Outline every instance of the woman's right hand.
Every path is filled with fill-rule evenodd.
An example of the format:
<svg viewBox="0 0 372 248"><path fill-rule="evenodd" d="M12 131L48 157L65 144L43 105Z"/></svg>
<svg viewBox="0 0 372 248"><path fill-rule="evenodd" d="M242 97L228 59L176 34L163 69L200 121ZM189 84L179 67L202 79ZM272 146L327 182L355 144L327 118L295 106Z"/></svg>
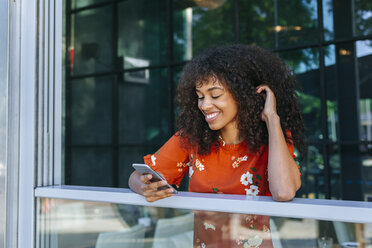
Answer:
<svg viewBox="0 0 372 248"><path fill-rule="evenodd" d="M170 196L174 195L174 191L172 188L168 188L160 190L158 190L158 188L167 185L167 183L165 180L155 182L151 182L152 176L151 174L147 174L145 175L141 175L140 178L141 184L140 188L142 192L142 194L146 199L149 202L153 202Z"/></svg>

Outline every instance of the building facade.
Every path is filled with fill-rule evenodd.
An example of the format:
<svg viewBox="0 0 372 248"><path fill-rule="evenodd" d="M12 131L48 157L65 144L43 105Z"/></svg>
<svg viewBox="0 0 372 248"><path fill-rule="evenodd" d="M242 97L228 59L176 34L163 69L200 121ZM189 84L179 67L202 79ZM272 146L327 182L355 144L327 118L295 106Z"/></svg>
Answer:
<svg viewBox="0 0 372 248"><path fill-rule="evenodd" d="M174 99L178 78L183 66L192 56L209 47L234 43L253 44L269 49L285 60L295 72L301 86L298 95L306 128L308 151L305 157L299 159L302 172L303 186L298 193L298 197L357 200L363 200L372 193L371 150L371 104L370 100L371 84L369 69L371 61L371 5L366 1L255 1L201 1L66 1L64 46L65 80L64 107L65 152L64 168L66 184L118 187L128 187L127 183L133 161L141 162L143 155L154 152L177 130L174 121L178 113Z"/></svg>
<svg viewBox="0 0 372 248"><path fill-rule="evenodd" d="M367 247L372 241L371 226L372 214L366 210L372 206L360 201L371 201L372 195L372 26L372 2L367 0L273 0L267 1L235 0L118 0L12 1L0 0L0 247L104 247L105 233L113 234L119 230L128 230L143 241L139 247L154 247L162 243L151 242L153 236L162 241L160 220L181 217L184 224L190 222L190 209L249 214L248 210L228 207L229 199L221 198L226 204L218 207L209 202L202 208L196 203L183 208L174 201L150 205L127 192L129 176L134 162L141 162L144 155L155 152L177 129L175 122L178 111L175 101L177 82L183 67L193 56L210 47L238 43L256 45L270 50L286 61L295 73L299 82L298 97L306 127L307 151L305 155L297 158L302 174L302 186L295 197L313 199L314 209L330 204L324 213L342 214L341 207L350 207L350 216L330 218L326 214L312 215L290 214L291 204L285 205L288 211L271 203L274 212L267 211L253 201L252 213L270 216L281 247L312 247L323 238L330 238L338 245L348 241L358 241ZM308 236L296 231L296 227L287 228L283 223L312 226ZM190 239L191 226L182 236L170 235L177 241ZM300 208L307 209L307 201L299 199ZM182 189L186 190L188 180L183 180ZM120 239L124 243L135 236ZM303 219L300 224L290 217ZM121 192L125 199L121 199L115 192ZM178 219L172 219L175 228ZM333 199L337 202L316 199ZM177 201L182 202L182 193ZM359 201L351 203L343 200Z"/></svg>

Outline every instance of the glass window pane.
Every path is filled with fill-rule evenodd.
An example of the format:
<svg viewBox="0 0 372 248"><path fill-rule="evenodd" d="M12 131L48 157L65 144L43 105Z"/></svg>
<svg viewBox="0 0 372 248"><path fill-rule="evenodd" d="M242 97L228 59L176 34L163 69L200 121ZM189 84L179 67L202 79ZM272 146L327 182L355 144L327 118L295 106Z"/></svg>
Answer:
<svg viewBox="0 0 372 248"><path fill-rule="evenodd" d="M342 185L341 170L341 166L340 147L337 145L330 145L326 147L328 147L328 151L330 170L330 183L331 195L331 199L342 199Z"/></svg>
<svg viewBox="0 0 372 248"><path fill-rule="evenodd" d="M372 144L364 144L360 146L361 156L362 170L361 174L362 174L361 178L363 187L363 197L362 195L364 201L372 201Z"/></svg>
<svg viewBox="0 0 372 248"><path fill-rule="evenodd" d="M177 67L173 67L173 81L175 90L175 94L174 97L176 97L177 92L177 88L181 75L183 68L183 66L175 66ZM174 118L175 116L174 122L176 128L176 122L178 117L180 113L180 110L177 101L174 101L175 106L174 111L175 109Z"/></svg>
<svg viewBox="0 0 372 248"><path fill-rule="evenodd" d="M325 50L328 54L328 58L325 59L326 68L325 73L326 78L328 107L328 124L334 125L327 127L336 131L336 135L334 135L334 131L329 135L331 139L351 144L357 144L360 138L360 124L359 101L360 93L358 89L358 81L357 77L358 73L358 65L357 65L355 44L352 42L347 42L328 46ZM345 160L340 161L345 164L342 167L342 173L345 173L344 169L349 166L348 170L352 171L352 162L347 160L355 157L355 151L341 148L341 155L349 158ZM344 154L350 152L350 155ZM337 116L331 116L337 114ZM352 150L358 150L356 148Z"/></svg>
<svg viewBox="0 0 372 248"><path fill-rule="evenodd" d="M324 0L322 1L323 13L323 24L324 34L324 38L326 41L334 39L334 30L333 15L333 11L332 0Z"/></svg>
<svg viewBox="0 0 372 248"><path fill-rule="evenodd" d="M124 73L124 77L119 86L119 140L120 144L131 144L135 145L142 144L162 144L169 136L170 127L171 123L169 119L170 115L170 98L168 88L168 71L165 69L155 69L151 70L144 70Z"/></svg>
<svg viewBox="0 0 372 248"><path fill-rule="evenodd" d="M338 39L349 39L355 36L369 35L372 34L372 6L371 1L367 0L356 0L352 1L348 0L340 0L336 1L328 0L323 0L323 13L324 19L323 24L325 31L324 35L326 40Z"/></svg>
<svg viewBox="0 0 372 248"><path fill-rule="evenodd" d="M69 70L72 75L77 75L94 73L112 71L112 67L113 33L113 8L111 5L103 7L81 11L70 15L71 20L70 35L69 60L70 66Z"/></svg>
<svg viewBox="0 0 372 248"><path fill-rule="evenodd" d="M112 141L113 102L112 89L113 77L98 77L96 78L88 78L77 80L73 80L69 82L71 91L71 104L70 102L71 114L70 120L71 128L71 141L73 145L92 144L110 144Z"/></svg>
<svg viewBox="0 0 372 248"><path fill-rule="evenodd" d="M364 201L364 186L363 178L368 179L366 178L372 179L371 169L368 167L364 167L362 164L363 157L361 151L366 149L357 144L347 144L339 146L340 152L341 181L342 185L342 199L345 200Z"/></svg>
<svg viewBox="0 0 372 248"><path fill-rule="evenodd" d="M359 36L360 35L371 35L372 33L372 2L369 0L355 0L353 1L354 5L355 25L355 35Z"/></svg>
<svg viewBox="0 0 372 248"><path fill-rule="evenodd" d="M333 141L337 141L339 138L339 131L338 108L338 84L337 77L336 54L336 49L334 45L324 47L325 55L324 61L325 65L325 82L326 90L327 112L328 134L328 138Z"/></svg>
<svg viewBox="0 0 372 248"><path fill-rule="evenodd" d="M156 145L149 145L147 146L136 146L120 147L119 152L119 172L115 176L119 177L118 178L119 183L118 187L124 188L128 188L129 187L128 183L129 177L134 170L132 166L133 163L144 163L143 157L148 154L151 154L155 152L160 146Z"/></svg>
<svg viewBox="0 0 372 248"><path fill-rule="evenodd" d="M318 39L317 14L317 0L303 0L299 1L283 0L271 0L269 1L239 1L240 41L244 43L253 43L266 48L272 49L309 44L316 43Z"/></svg>
<svg viewBox="0 0 372 248"><path fill-rule="evenodd" d="M168 20L168 1L158 0L147 1L143 0L131 0L127 1L122 1L118 3L118 11L119 15L118 20L118 59L122 65L118 68L125 69L139 67L145 67L168 62L168 29L169 25Z"/></svg>
<svg viewBox="0 0 372 248"><path fill-rule="evenodd" d="M372 40L367 40L363 41L356 41L356 51L358 63L359 88L360 96L359 106L360 110L360 122L361 140L365 140L372 141L372 77L371 73L372 59Z"/></svg>
<svg viewBox="0 0 372 248"><path fill-rule="evenodd" d="M178 0L173 2L175 10L173 14L174 24L174 59L177 61L182 61L191 59L193 55L195 55L206 48L234 42L235 38L234 29L234 0L228 0L196 1Z"/></svg>
<svg viewBox="0 0 372 248"><path fill-rule="evenodd" d="M372 34L372 4L370 0L341 1L323 0L323 16L324 36L326 40L349 38L353 35L357 36L370 35Z"/></svg>
<svg viewBox="0 0 372 248"><path fill-rule="evenodd" d="M302 113L303 118L305 125L305 134L308 142L314 142L323 139L321 128L321 109L320 90L319 59L319 54L317 49L304 49L300 50L296 50L288 52L283 52L278 55L286 61L289 66L296 74L296 76L301 88L298 92L298 100Z"/></svg>
<svg viewBox="0 0 372 248"><path fill-rule="evenodd" d="M69 167L67 166L66 176L66 180L67 184L72 185L97 186L110 187L114 187L114 180L113 175L117 175L117 173L113 172L113 148L99 147L71 147L71 163Z"/></svg>
<svg viewBox="0 0 372 248"><path fill-rule="evenodd" d="M110 2L110 0L71 0L71 9L81 8L82 7L86 7L91 5L103 3L108 2Z"/></svg>
<svg viewBox="0 0 372 248"><path fill-rule="evenodd" d="M306 248L321 247L348 247L345 242L366 242L367 247L372 237L372 224L348 223L344 222L322 221L311 219L300 219L281 217L276 217L248 214L240 214L204 211L193 211L182 209L176 209L113 204L107 203L67 200L44 198L38 198L37 222L43 225L38 225L37 235L46 237L54 241L54 245L49 247L60 248L64 247L73 248L84 247L109 248L145 248L150 247L154 248L227 247L281 247L285 248L298 247ZM45 247L41 243L37 248Z"/></svg>
<svg viewBox="0 0 372 248"><path fill-rule="evenodd" d="M302 183L301 187L297 193L298 198L299 197L315 199L314 198L320 199L324 199L326 196L325 188L327 183L324 172L325 168L324 158L322 154L321 146L308 145L306 154L299 163L301 171L301 177Z"/></svg>

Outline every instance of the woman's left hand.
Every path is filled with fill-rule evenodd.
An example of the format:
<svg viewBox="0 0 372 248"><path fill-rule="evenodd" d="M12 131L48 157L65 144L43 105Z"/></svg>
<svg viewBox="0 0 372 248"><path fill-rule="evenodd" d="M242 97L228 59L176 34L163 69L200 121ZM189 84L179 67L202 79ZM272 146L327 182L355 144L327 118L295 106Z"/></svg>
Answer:
<svg viewBox="0 0 372 248"><path fill-rule="evenodd" d="M258 94L262 92L263 91L265 91L265 103L264 108L261 115L262 120L267 123L271 117L277 117L276 104L276 98L272 90L266 85L260 85L256 87L257 91L256 91Z"/></svg>

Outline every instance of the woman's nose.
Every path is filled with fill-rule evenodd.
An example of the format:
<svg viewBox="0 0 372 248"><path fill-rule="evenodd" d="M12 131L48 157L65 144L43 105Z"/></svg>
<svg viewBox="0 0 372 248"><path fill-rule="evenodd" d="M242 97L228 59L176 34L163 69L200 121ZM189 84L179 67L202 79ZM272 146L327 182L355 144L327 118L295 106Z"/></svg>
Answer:
<svg viewBox="0 0 372 248"><path fill-rule="evenodd" d="M210 100L205 98L199 103L199 105L200 109L206 111L204 110L209 110L212 106L212 104Z"/></svg>

